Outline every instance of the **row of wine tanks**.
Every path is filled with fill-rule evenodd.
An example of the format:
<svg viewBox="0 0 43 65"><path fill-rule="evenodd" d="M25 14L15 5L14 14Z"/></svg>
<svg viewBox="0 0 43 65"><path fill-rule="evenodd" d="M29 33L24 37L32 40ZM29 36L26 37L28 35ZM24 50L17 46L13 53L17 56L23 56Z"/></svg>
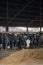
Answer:
<svg viewBox="0 0 43 65"><path fill-rule="evenodd" d="M40 37L41 39L40 34L35 34L23 33L16 34L14 33L8 34L10 33L0 33L0 49L6 49L19 48L32 48L39 47L43 46L43 39L41 42L41 40Z"/></svg>

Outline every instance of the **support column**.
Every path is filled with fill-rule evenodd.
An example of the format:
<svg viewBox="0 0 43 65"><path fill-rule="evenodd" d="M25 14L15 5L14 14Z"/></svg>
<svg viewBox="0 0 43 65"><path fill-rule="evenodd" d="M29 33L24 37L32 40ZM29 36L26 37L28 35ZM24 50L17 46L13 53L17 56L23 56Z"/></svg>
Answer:
<svg viewBox="0 0 43 65"><path fill-rule="evenodd" d="M8 24L6 27L6 31L8 32Z"/></svg>
<svg viewBox="0 0 43 65"><path fill-rule="evenodd" d="M27 33L28 31L28 26L27 28Z"/></svg>
<svg viewBox="0 0 43 65"><path fill-rule="evenodd" d="M41 45L41 28L42 16L41 5L41 0L40 1L40 37L39 48Z"/></svg>
<svg viewBox="0 0 43 65"><path fill-rule="evenodd" d="M42 14L41 11L42 13L41 8L41 0L40 1L40 34L41 32L41 26L42 18Z"/></svg>
<svg viewBox="0 0 43 65"><path fill-rule="evenodd" d="M40 27L40 34L41 32L41 25Z"/></svg>
<svg viewBox="0 0 43 65"><path fill-rule="evenodd" d="M6 30L8 33L8 0L7 1L6 5L7 3L7 21L6 26Z"/></svg>

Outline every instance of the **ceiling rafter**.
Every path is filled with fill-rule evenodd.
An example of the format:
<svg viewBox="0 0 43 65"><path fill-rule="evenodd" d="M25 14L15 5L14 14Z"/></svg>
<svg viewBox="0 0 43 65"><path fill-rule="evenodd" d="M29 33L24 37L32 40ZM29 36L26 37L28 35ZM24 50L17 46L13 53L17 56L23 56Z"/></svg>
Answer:
<svg viewBox="0 0 43 65"><path fill-rule="evenodd" d="M35 1L33 0L30 2L29 2L18 12L17 13L10 21L9 24L14 18L15 20L16 16L18 16L28 5L32 3L32 1Z"/></svg>

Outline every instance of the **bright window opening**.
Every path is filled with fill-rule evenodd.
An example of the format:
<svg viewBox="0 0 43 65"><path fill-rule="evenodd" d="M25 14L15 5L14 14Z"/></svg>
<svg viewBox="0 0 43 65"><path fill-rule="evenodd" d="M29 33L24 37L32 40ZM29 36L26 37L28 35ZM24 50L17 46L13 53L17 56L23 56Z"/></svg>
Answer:
<svg viewBox="0 0 43 65"><path fill-rule="evenodd" d="M41 29L42 33L43 31L43 26Z"/></svg>
<svg viewBox="0 0 43 65"><path fill-rule="evenodd" d="M4 27L0 26L0 32L5 32L6 31L6 27Z"/></svg>
<svg viewBox="0 0 43 65"><path fill-rule="evenodd" d="M31 32L40 32L40 28L28 28L28 31Z"/></svg>
<svg viewBox="0 0 43 65"><path fill-rule="evenodd" d="M27 28L25 27L9 27L9 32L26 32Z"/></svg>

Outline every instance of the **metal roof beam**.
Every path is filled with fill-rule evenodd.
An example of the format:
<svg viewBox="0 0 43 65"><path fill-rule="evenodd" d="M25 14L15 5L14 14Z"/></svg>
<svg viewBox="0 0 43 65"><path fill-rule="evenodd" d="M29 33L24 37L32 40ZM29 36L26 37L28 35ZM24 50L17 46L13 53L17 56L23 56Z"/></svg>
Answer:
<svg viewBox="0 0 43 65"><path fill-rule="evenodd" d="M30 2L29 2L18 12L17 13L9 22L9 23L13 21L12 20L16 18L27 6L32 3L32 2L33 1L35 1L33 0L32 1Z"/></svg>

